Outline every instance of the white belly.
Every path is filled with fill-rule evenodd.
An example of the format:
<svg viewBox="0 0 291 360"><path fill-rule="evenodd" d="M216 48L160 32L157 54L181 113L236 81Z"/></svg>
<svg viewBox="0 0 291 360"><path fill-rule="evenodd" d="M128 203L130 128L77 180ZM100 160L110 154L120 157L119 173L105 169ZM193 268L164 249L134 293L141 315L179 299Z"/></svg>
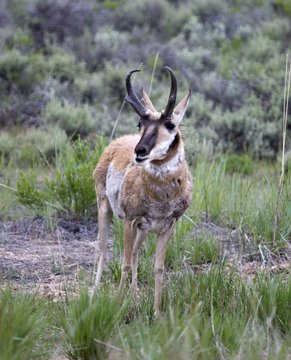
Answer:
<svg viewBox="0 0 291 360"><path fill-rule="evenodd" d="M119 206L118 201L118 197L121 185L123 181L124 175L124 173L118 170L111 164L108 169L106 181L106 195L108 198L111 207L114 214L118 217L122 219L124 218L124 213Z"/></svg>

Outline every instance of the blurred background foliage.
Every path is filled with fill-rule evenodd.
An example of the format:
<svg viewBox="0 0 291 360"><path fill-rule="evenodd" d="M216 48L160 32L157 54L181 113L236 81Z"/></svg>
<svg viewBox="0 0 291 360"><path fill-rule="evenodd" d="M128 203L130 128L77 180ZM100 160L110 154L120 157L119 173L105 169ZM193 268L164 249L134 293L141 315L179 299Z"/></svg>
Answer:
<svg viewBox="0 0 291 360"><path fill-rule="evenodd" d="M191 87L193 94L184 124L188 158L193 164L198 154L210 155L219 152L244 153L256 158L275 158L279 152L282 134L281 127L286 52L290 49L291 25L291 8L289 0L224 0L139 0L134 2L127 0L75 0L10 0L1 2L0 9L0 161L6 164L12 159L21 165L36 161L39 155L49 162L53 161L55 152L70 140L95 134L110 136L125 94L124 78L130 69L142 68L142 72L133 80L138 88L143 84L148 91L156 56L157 62L151 96L158 109L162 109L165 105L169 90L169 78L161 67L168 65L174 69L179 83L179 98ZM114 136L135 132L136 115L125 105ZM289 135L287 150L291 148ZM288 129L290 135L291 125L289 120Z"/></svg>

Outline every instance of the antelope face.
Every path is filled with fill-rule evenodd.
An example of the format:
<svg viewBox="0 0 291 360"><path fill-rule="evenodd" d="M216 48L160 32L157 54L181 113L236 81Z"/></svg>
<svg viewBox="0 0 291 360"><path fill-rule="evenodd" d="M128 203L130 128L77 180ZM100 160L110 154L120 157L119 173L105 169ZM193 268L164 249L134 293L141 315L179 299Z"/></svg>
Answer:
<svg viewBox="0 0 291 360"><path fill-rule="evenodd" d="M138 165L144 165L154 160L160 160L164 159L174 143L179 130L178 129L180 123L183 117L189 100L190 92L182 99L180 103L176 106L177 82L173 72L169 67L165 67L170 74L171 78L171 88L168 102L165 110L159 112L155 109L146 92L142 88L142 97L141 102L138 98L131 85L131 74L139 70L130 71L126 79L126 83L128 95L125 99L134 109L140 117L138 125L140 131L141 137L134 151L134 162Z"/></svg>
<svg viewBox="0 0 291 360"><path fill-rule="evenodd" d="M178 129L174 122L169 119L164 120L163 118L154 121L141 118L138 125L140 128L141 138L135 149L134 158L135 163L138 164L143 165L153 160L161 160L165 158L171 146L174 141L178 131Z"/></svg>

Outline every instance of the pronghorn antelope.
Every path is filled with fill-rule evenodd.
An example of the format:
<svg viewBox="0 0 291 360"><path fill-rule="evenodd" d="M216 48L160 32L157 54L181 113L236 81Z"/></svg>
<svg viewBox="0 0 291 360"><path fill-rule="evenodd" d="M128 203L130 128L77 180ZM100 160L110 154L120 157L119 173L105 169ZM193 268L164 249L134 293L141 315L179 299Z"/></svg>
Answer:
<svg viewBox="0 0 291 360"><path fill-rule="evenodd" d="M186 210L191 202L192 194L192 180L184 154L184 145L179 125L185 113L191 90L176 106L177 82L174 73L170 68L166 67L171 79L171 89L166 109L160 112L156 110L146 92L142 88L142 100L139 99L131 84L131 76L136 70L129 72L126 79L127 94L125 101L130 104L139 116L138 126L140 130L139 135L127 135L119 138L110 144L101 157L98 164L93 173L99 209L98 221L99 227L99 247L100 251L96 276L96 286L99 287L102 271L105 264L109 229L113 213L124 221L124 249L121 280L119 286L119 291L122 291L129 272L132 269L132 291L136 295L137 287L137 278L138 256L140 248L148 233L153 232L157 234L157 240L154 270L155 281L154 304L156 317L160 315L161 295L164 261L167 245L172 233L175 222Z"/></svg>

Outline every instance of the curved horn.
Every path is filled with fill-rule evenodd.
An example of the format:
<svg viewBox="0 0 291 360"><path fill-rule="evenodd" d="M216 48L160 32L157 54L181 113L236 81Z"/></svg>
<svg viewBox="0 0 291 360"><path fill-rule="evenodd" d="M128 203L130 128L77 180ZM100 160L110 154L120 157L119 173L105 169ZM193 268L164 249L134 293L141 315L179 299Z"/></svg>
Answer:
<svg viewBox="0 0 291 360"><path fill-rule="evenodd" d="M171 88L168 101L166 108L163 113L163 117L170 117L172 114L174 110L176 102L177 92L177 81L173 71L170 67L166 66L164 68L169 72L171 79Z"/></svg>
<svg viewBox="0 0 291 360"><path fill-rule="evenodd" d="M125 101L131 105L136 112L140 117L145 117L147 112L147 110L141 102L135 92L132 86L131 81L131 76L134 72L138 72L141 70L133 70L129 72L126 78L126 86L128 95L125 97Z"/></svg>

